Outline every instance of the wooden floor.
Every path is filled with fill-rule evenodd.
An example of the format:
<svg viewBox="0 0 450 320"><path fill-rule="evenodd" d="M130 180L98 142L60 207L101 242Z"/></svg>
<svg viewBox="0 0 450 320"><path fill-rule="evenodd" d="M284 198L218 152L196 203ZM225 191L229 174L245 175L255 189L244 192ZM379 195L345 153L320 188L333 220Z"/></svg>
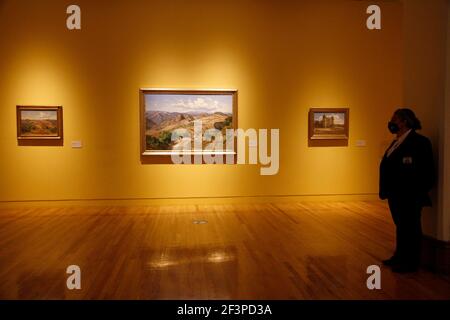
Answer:
<svg viewBox="0 0 450 320"><path fill-rule="evenodd" d="M450 283L446 279L425 271L407 275L393 274L389 268L382 268L381 290L369 291L366 286L366 268L391 255L394 244L394 230L387 207L381 202L308 202L247 205L234 205L118 207L0 208L0 299L450 299ZM66 267L73 264L80 265L82 274L81 291L69 291L66 287ZM207 224L194 224L193 220L207 220Z"/></svg>

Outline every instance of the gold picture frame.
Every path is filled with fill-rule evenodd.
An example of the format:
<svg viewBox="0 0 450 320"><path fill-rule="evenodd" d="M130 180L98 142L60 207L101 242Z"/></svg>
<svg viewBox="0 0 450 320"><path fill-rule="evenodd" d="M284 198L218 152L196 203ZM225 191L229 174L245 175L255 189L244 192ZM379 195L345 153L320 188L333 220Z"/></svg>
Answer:
<svg viewBox="0 0 450 320"><path fill-rule="evenodd" d="M191 131L193 127L193 121L198 120L206 121L207 125L202 130L214 128L219 129L223 132L227 129L237 129L237 97L238 91L234 89L172 89L150 88L140 88L140 132L141 158L157 158L161 160L152 161L148 163L168 163L171 155L175 152L171 140L171 132L179 128L187 129ZM213 153L206 151L191 150L183 153L191 155ZM236 142L233 150L224 150L213 154L236 154Z"/></svg>
<svg viewBox="0 0 450 320"><path fill-rule="evenodd" d="M308 133L310 146L335 146L348 145L349 133L349 108L311 108L309 111L309 118Z"/></svg>
<svg viewBox="0 0 450 320"><path fill-rule="evenodd" d="M20 141L35 141L37 145L38 142L53 141L59 142L63 140L63 110L62 106L16 106L17 130L17 139Z"/></svg>

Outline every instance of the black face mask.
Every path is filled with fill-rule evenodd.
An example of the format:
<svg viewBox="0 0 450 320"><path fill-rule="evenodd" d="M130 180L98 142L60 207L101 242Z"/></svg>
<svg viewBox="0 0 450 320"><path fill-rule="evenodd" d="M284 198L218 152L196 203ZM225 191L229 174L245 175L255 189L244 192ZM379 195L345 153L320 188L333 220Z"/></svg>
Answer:
<svg viewBox="0 0 450 320"><path fill-rule="evenodd" d="M388 127L389 131L393 134L395 134L399 132L399 126L395 123L391 121L389 122L388 123Z"/></svg>

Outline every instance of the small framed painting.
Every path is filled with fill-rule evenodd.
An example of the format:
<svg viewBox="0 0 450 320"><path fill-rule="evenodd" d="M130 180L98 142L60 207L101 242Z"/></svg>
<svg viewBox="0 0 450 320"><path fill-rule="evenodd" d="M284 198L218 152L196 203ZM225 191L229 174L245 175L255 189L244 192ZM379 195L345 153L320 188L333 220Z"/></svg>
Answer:
<svg viewBox="0 0 450 320"><path fill-rule="evenodd" d="M349 133L349 108L311 108L309 112L309 137L310 145L317 146L325 146L328 144L331 146L348 145ZM315 144L314 141L323 141Z"/></svg>
<svg viewBox="0 0 450 320"><path fill-rule="evenodd" d="M60 106L51 107L47 106L17 106L17 136L18 140L63 140L63 130L62 107Z"/></svg>

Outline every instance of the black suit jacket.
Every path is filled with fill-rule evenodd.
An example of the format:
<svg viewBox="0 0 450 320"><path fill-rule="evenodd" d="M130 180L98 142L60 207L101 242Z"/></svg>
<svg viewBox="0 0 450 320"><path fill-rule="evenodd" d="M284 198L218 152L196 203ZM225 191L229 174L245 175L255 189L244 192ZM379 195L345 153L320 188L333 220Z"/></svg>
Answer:
<svg viewBox="0 0 450 320"><path fill-rule="evenodd" d="M432 189L434 182L434 164L431 143L428 138L419 134L412 130L399 147L388 157L386 152L380 164L380 176L379 195L381 199L404 199L410 201L418 201L418 204L424 206L431 206L431 200L428 193Z"/></svg>

